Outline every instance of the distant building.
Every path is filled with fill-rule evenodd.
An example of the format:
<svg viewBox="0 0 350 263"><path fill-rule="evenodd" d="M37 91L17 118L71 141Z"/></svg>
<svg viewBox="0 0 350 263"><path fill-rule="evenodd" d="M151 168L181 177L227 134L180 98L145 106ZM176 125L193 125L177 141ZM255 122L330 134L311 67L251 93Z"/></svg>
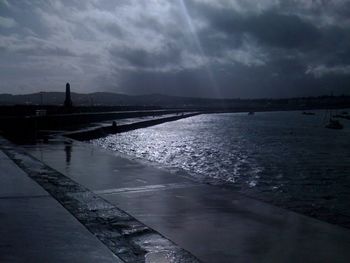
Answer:
<svg viewBox="0 0 350 263"><path fill-rule="evenodd" d="M71 98L70 88L70 84L68 82L66 85L66 90L65 97L64 106L67 108L71 108L73 105Z"/></svg>

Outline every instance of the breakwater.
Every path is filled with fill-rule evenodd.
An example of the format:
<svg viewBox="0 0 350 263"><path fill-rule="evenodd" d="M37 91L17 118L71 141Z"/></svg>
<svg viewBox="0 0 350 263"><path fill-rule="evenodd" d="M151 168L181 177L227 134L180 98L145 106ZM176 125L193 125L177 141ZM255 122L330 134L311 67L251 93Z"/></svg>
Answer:
<svg viewBox="0 0 350 263"><path fill-rule="evenodd" d="M173 109L175 110L157 110L135 111L104 112L81 113L48 115L44 116L9 116L0 118L0 129L6 137L18 142L22 142L33 141L39 137L40 137L40 131L60 131L81 129L85 125L94 122L100 122L102 121L151 116L155 117L167 114L182 114L183 110Z"/></svg>
<svg viewBox="0 0 350 263"><path fill-rule="evenodd" d="M67 137L79 140L88 140L100 138L112 134L126 132L132 130L149 127L151 126L160 124L166 122L175 121L181 119L197 115L200 113L189 113L185 114L181 113L180 115L154 119L127 124L123 125L119 125L103 126L89 129L85 129L72 132L68 132L63 135L67 136Z"/></svg>

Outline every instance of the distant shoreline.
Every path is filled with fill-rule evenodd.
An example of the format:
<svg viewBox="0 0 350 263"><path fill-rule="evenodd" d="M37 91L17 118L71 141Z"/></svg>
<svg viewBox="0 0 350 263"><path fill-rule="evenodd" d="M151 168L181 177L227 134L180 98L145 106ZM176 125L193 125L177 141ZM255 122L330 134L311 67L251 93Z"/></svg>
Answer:
<svg viewBox="0 0 350 263"><path fill-rule="evenodd" d="M133 96L113 93L104 93L80 94L72 92L72 99L73 107L69 110L74 113L91 112L101 112L141 110L168 110L175 109L187 111L228 111L232 112L243 111L260 111L283 110L306 110L332 108L345 108L350 107L350 95L334 96L303 97L289 98L268 98L250 99L230 98L224 99L169 96L157 94ZM67 113L67 109L62 106L66 96L64 92L44 92L24 95L18 95L0 94L0 116L9 116L34 115L36 110L41 109L45 109L49 115Z"/></svg>
<svg viewBox="0 0 350 263"><path fill-rule="evenodd" d="M0 107L0 130L4 135L15 140L28 141L32 141L40 136L41 131L54 132L58 131L62 132L82 129L87 127L92 123L129 118L136 118L146 116L161 116L167 114L178 114L194 112L201 114L224 113L255 112L288 111L310 111L315 110L346 109L350 108L349 104L342 105L325 105L316 107L308 106L302 106L298 107L292 106L283 106L253 107L219 108L184 108L166 109L136 110L140 108L129 107L128 110L121 111L105 111L109 109L105 107L76 107L69 113L65 108L56 106L53 108L50 106L14 106ZM37 110L44 111L45 114L35 115ZM111 110L115 108L108 108Z"/></svg>
<svg viewBox="0 0 350 263"><path fill-rule="evenodd" d="M61 115L106 113L119 112L130 112L134 111L138 112L145 111L177 111L182 112L187 111L199 111L208 113L213 112L247 112L252 111L257 112L280 111L309 110L343 109L350 108L350 99L349 102L335 103L331 103L303 105L277 104L275 105L240 105L232 107L218 107L206 106L195 107L193 106L179 107L143 106L80 106L74 107L69 111L62 106L44 105L0 105L0 117L14 117L35 116L37 110L45 110L47 115Z"/></svg>

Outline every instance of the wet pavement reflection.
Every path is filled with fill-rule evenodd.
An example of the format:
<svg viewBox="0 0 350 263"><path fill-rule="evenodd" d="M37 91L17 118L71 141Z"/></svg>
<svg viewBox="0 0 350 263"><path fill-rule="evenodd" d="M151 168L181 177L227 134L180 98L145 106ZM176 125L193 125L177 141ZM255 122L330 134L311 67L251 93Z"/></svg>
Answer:
<svg viewBox="0 0 350 263"><path fill-rule="evenodd" d="M176 243L181 247L187 250L204 262L347 262L350 257L350 231L346 229L329 224L252 199L243 196L231 190L199 183L189 179L185 172L171 172L165 169L153 166L149 163L137 161L117 153L110 152L89 144L63 139L46 144L25 147L27 151L53 168L61 172L77 182L85 186Z"/></svg>

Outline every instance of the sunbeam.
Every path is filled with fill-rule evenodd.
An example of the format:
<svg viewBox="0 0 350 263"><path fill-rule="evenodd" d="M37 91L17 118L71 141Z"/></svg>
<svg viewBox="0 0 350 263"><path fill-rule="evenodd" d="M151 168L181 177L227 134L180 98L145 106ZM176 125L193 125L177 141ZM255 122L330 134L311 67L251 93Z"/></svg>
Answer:
<svg viewBox="0 0 350 263"><path fill-rule="evenodd" d="M213 93L218 97L223 97L220 95L222 95L219 88L216 80L211 68L210 62L208 62L208 57L205 53L203 48L199 37L193 24L191 16L190 16L187 8L186 5L183 0L178 0L180 5L180 7L185 18L191 35L192 40L200 54L201 58L201 61L204 67L210 81L210 85L212 88Z"/></svg>

